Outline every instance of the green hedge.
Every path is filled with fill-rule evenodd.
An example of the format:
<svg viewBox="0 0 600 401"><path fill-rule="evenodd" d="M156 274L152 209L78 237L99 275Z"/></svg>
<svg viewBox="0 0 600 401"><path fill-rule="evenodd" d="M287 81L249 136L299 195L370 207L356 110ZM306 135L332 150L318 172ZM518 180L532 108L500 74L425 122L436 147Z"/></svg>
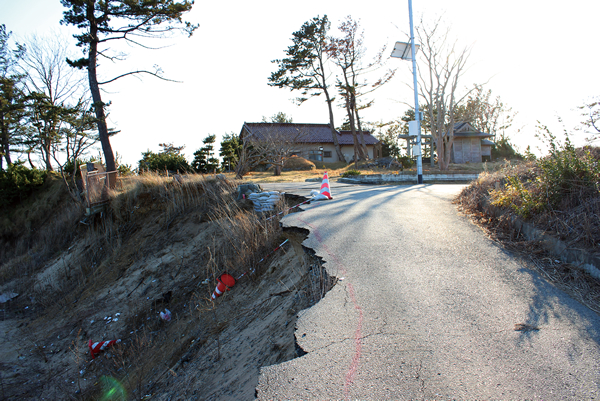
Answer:
<svg viewBox="0 0 600 401"><path fill-rule="evenodd" d="M350 177L357 176L361 174L361 172L356 170L350 169L352 170L348 170L340 175L343 177Z"/></svg>
<svg viewBox="0 0 600 401"><path fill-rule="evenodd" d="M8 166L6 170L0 171L0 207L6 207L18 202L22 201L31 195L36 188L44 184L48 174L45 170L31 169L27 168L21 163L15 163Z"/></svg>

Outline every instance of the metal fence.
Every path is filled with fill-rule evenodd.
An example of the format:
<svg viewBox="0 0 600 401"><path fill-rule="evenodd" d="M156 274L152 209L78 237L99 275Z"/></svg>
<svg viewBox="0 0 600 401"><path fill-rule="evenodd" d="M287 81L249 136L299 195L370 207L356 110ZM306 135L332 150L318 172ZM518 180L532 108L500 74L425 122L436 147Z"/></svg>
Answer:
<svg viewBox="0 0 600 401"><path fill-rule="evenodd" d="M97 163L87 163L85 166L81 165L81 172L85 195L86 205L88 214L94 213L94 209L96 209L107 203L109 199L108 194L109 184L110 180L116 180L116 176L117 172L106 172L101 164Z"/></svg>

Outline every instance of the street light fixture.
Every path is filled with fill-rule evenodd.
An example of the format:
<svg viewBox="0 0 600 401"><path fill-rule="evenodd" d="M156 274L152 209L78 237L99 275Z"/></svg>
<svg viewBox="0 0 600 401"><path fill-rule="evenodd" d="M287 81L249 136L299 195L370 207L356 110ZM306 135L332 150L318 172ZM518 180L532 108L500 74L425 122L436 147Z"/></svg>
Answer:
<svg viewBox="0 0 600 401"><path fill-rule="evenodd" d="M421 116L418 103L418 95L416 57L419 45L415 44L414 37L413 21L412 4L412 0L408 0L409 8L410 32L410 43L400 42L396 42L394 49L391 56L405 60L412 61L413 71L414 98L415 102L415 119L414 130L410 129L413 128L409 124L409 135L413 135L412 131L416 131L416 135L417 141L416 145L417 165L417 184L423 184L422 162L421 141Z"/></svg>

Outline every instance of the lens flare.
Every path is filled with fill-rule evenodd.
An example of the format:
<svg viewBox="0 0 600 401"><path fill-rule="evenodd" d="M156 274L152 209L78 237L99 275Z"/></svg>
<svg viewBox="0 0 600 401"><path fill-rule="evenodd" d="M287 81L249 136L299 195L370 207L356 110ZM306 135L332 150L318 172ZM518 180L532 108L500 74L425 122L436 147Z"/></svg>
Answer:
<svg viewBox="0 0 600 401"><path fill-rule="evenodd" d="M102 397L99 399L102 401L127 401L127 394L125 389L120 382L116 379L112 377L108 376L103 376L99 379L101 384L103 393Z"/></svg>

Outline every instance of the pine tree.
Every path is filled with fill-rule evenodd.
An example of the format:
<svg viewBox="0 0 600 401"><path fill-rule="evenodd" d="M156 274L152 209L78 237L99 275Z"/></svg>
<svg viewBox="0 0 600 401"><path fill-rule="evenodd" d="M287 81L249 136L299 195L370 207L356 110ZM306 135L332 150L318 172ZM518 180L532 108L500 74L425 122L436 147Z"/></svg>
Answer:
<svg viewBox="0 0 600 401"><path fill-rule="evenodd" d="M137 1L125 0L61 0L62 5L67 8L63 15L62 23L76 26L83 32L79 35L73 35L77 40L77 44L84 49L85 56L77 60L68 60L71 66L79 68L87 68L88 72L89 85L98 126L99 136L105 158L107 171L116 171L116 165L114 155L109 138L109 132L106 122L106 104L102 100L100 86L114 81L125 76L144 73L161 78L160 70L152 71L139 70L125 73L115 78L99 83L97 77L98 57L105 57L114 61L115 57L110 57L99 46L115 40L124 40L129 44L145 47L139 40L143 39L164 37L168 34L177 31L184 31L190 36L198 26L182 21L182 15L191 10L194 1L152 0Z"/></svg>
<svg viewBox="0 0 600 401"><path fill-rule="evenodd" d="M222 170L226 170L229 171L236 166L239 159L242 148L242 144L238 136L232 133L230 134L225 134L221 143L219 154L223 159L222 166Z"/></svg>
<svg viewBox="0 0 600 401"><path fill-rule="evenodd" d="M15 72L15 67L17 63L23 56L25 49L23 46L17 43L14 49L9 49L9 40L12 33L7 31L5 25L1 23L0 28L0 171L3 167L3 158L9 166L12 162L10 146L16 143L20 127L20 123L24 116L26 109L26 96L22 89L21 81L23 76Z"/></svg>
<svg viewBox="0 0 600 401"><path fill-rule="evenodd" d="M216 136L214 135L210 135L203 140L204 146L195 152L194 153L194 159L192 163L192 168L197 172L204 174L214 172L219 170L219 160L214 157L214 144L216 140Z"/></svg>
<svg viewBox="0 0 600 401"><path fill-rule="evenodd" d="M268 85L293 90L300 90L303 96L296 99L300 104L312 97L324 94L328 107L330 124L333 142L336 148L337 157L341 161L345 161L337 136L335 129L332 104L334 100L330 95L327 80L329 73L326 69L328 39L327 34L331 26L326 15L321 18L317 16L310 21L304 23L299 31L293 33L293 44L285 51L287 58L272 61L278 64L279 69L271 74Z"/></svg>

